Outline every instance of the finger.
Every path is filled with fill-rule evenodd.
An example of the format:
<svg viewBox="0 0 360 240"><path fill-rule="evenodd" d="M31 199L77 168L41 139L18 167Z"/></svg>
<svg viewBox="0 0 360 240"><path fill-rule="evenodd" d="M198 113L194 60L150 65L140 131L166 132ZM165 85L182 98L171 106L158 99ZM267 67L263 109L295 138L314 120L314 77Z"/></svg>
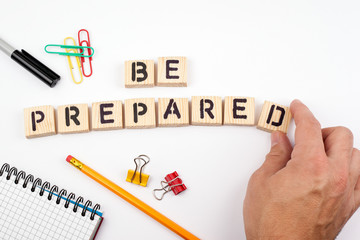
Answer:
<svg viewBox="0 0 360 240"><path fill-rule="evenodd" d="M324 147L320 124L311 112L303 103L298 100L294 100L291 104L290 109L296 125L295 136L295 143L293 155L295 158L298 153L302 155L307 154L313 154L317 155L320 153L324 152Z"/></svg>
<svg viewBox="0 0 360 240"><path fill-rule="evenodd" d="M355 188L359 178L360 174L360 152L357 148L353 148L352 153L351 161L350 166L350 180L353 187Z"/></svg>
<svg viewBox="0 0 360 240"><path fill-rule="evenodd" d="M269 176L273 175L280 170L285 167L287 163L291 158L292 147L288 138L285 133L278 131L276 131L271 134L271 142L272 146L270 151L267 155L265 160L261 168L267 176Z"/></svg>
<svg viewBox="0 0 360 240"><path fill-rule="evenodd" d="M348 129L344 127L334 127L322 129L322 133L324 142L325 151L330 160L334 162L338 167L345 166L349 166L350 163L353 157L353 136L352 132Z"/></svg>
<svg viewBox="0 0 360 240"><path fill-rule="evenodd" d="M360 177L358 177L358 180L354 190L355 203L356 209L360 207Z"/></svg>

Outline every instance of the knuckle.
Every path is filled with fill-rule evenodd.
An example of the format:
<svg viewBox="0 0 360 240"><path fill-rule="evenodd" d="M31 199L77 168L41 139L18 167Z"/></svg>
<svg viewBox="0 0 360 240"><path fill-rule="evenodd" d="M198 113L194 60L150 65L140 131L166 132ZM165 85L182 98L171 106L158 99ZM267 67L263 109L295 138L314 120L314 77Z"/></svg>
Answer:
<svg viewBox="0 0 360 240"><path fill-rule="evenodd" d="M353 134L351 130L346 127L342 126L338 126L337 128L336 126L336 131L340 134L348 138L349 139L353 139Z"/></svg>
<svg viewBox="0 0 360 240"><path fill-rule="evenodd" d="M334 178L334 188L335 192L340 193L344 193L348 188L349 179L349 175L344 171L339 171Z"/></svg>

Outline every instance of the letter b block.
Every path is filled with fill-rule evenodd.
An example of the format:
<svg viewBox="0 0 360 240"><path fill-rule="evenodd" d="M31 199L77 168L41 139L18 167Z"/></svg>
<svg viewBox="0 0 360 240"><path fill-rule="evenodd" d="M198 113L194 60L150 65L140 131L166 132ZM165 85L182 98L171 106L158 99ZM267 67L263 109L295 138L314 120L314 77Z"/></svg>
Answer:
<svg viewBox="0 0 360 240"><path fill-rule="evenodd" d="M283 131L281 132L287 133L288 127L290 123L292 117L290 112L290 108L285 106L274 103L265 100L262 110L258 123L257 128L266 131L270 132L278 130L279 131Z"/></svg>
<svg viewBox="0 0 360 240"><path fill-rule="evenodd" d="M88 105L86 104L70 104L72 105L67 105L59 106L58 109L58 132L61 133L74 133L89 132L89 120Z"/></svg>
<svg viewBox="0 0 360 240"><path fill-rule="evenodd" d="M55 120L55 112L53 107L51 106L41 106L37 107L33 107L24 109L25 130L25 134L26 138L32 138L46 136L55 135L56 133Z"/></svg>
<svg viewBox="0 0 360 240"><path fill-rule="evenodd" d="M155 99L153 98L141 98L137 99L126 99L125 102L125 127L128 128L152 128L156 127L155 110Z"/></svg>
<svg viewBox="0 0 360 240"><path fill-rule="evenodd" d="M158 60L158 67L157 84L158 86L171 87L186 87L187 85L187 68L186 57L160 57Z"/></svg>
<svg viewBox="0 0 360 240"><path fill-rule="evenodd" d="M136 60L134 61L126 61L125 64L125 87L127 88L148 87L154 87L154 61L152 60Z"/></svg>
<svg viewBox="0 0 360 240"><path fill-rule="evenodd" d="M222 125L222 101L221 97L211 96L207 97L199 96L194 96L196 97L192 97L192 114L191 118L192 120L191 124L194 125Z"/></svg>

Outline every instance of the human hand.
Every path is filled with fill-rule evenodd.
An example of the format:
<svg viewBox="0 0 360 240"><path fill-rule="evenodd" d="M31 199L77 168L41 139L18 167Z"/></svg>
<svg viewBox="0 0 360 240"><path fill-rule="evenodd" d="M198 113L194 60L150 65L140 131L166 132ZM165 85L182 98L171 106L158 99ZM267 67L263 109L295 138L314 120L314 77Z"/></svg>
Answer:
<svg viewBox="0 0 360 240"><path fill-rule="evenodd" d="M298 100L293 100L290 108L296 124L294 149L291 145L286 135L281 132L273 132L271 136L272 147L263 164L252 176L249 182L243 210L246 236L248 240L257 239L334 239L351 216L360 206L360 151L353 147L353 135L349 129L342 127L338 127L321 129L320 125L308 108Z"/></svg>

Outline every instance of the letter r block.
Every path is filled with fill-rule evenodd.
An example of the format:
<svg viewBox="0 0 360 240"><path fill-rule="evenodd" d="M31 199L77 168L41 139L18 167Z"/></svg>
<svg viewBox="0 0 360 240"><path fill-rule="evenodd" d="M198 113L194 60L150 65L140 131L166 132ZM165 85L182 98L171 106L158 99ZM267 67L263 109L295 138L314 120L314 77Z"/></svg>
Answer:
<svg viewBox="0 0 360 240"><path fill-rule="evenodd" d="M110 130L121 129L123 128L122 103L121 101L108 101L104 102L97 102L92 104L92 129L95 130Z"/></svg>
<svg viewBox="0 0 360 240"><path fill-rule="evenodd" d="M128 88L152 87L154 87L154 61L152 60L133 60L129 61L125 61L125 87Z"/></svg>
<svg viewBox="0 0 360 240"><path fill-rule="evenodd" d="M291 115L290 108L285 106L274 103L265 100L262 110L258 123L257 128L266 131L270 132L278 130L279 131L283 131L281 132L287 133L288 128L292 117Z"/></svg>
<svg viewBox="0 0 360 240"><path fill-rule="evenodd" d="M140 98L138 99L126 99L125 102L125 128L155 128L156 126L155 107L155 99L153 98Z"/></svg>
<svg viewBox="0 0 360 240"><path fill-rule="evenodd" d="M67 105L59 106L58 109L58 132L61 133L74 133L89 132L89 121L88 104L70 104L72 105Z"/></svg>
<svg viewBox="0 0 360 240"><path fill-rule="evenodd" d="M187 98L159 98L158 101L158 123L159 127L174 127L185 126L189 125L189 103Z"/></svg>
<svg viewBox="0 0 360 240"><path fill-rule="evenodd" d="M186 57L162 57L158 58L158 67L157 84L158 86L171 87L186 87L187 85L187 68Z"/></svg>
<svg viewBox="0 0 360 240"><path fill-rule="evenodd" d="M193 96L192 99L192 109L191 120L192 118L191 124L194 125L207 125L211 126L211 125L215 126L222 125L222 101L221 97L213 96L207 96L209 97L201 96Z"/></svg>
<svg viewBox="0 0 360 240"><path fill-rule="evenodd" d="M255 125L255 99L251 97L241 97L227 96L229 97L225 97L224 112L224 125L245 125L250 126Z"/></svg>
<svg viewBox="0 0 360 240"><path fill-rule="evenodd" d="M55 112L53 106L40 106L34 107L24 109L25 134L26 138L32 138L46 136L55 135L56 133L55 116Z"/></svg>

